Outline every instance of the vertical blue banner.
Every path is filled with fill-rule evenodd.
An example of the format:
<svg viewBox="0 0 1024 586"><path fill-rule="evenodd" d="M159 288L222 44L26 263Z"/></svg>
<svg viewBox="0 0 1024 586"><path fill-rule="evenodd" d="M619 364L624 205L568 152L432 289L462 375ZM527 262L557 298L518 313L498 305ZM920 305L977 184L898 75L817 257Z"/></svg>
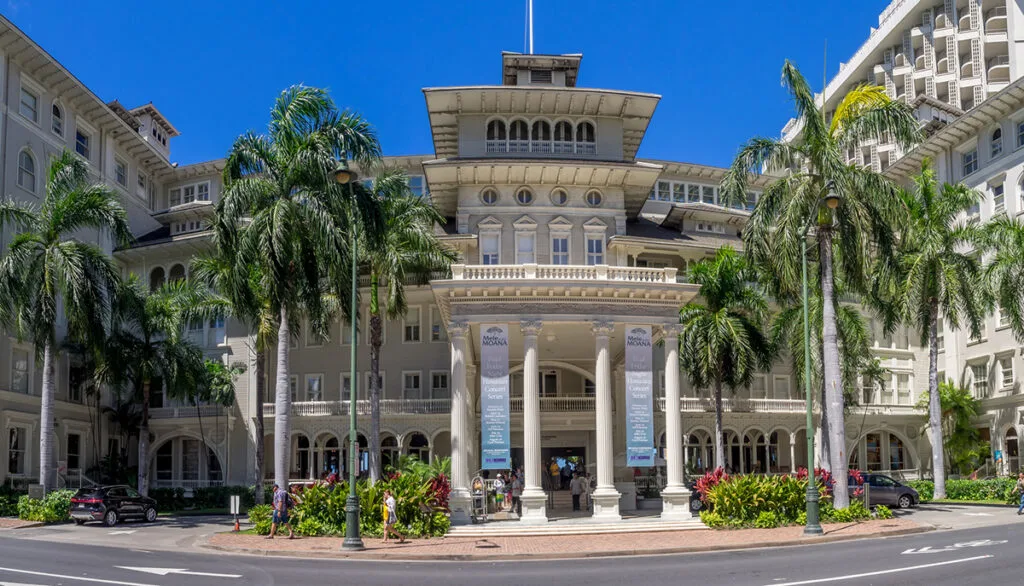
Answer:
<svg viewBox="0 0 1024 586"><path fill-rule="evenodd" d="M651 326L633 326L627 325L625 354L626 370L626 410L626 445L627 467L650 467L655 465L653 401L653 363L652 330Z"/></svg>
<svg viewBox="0 0 1024 586"><path fill-rule="evenodd" d="M481 428L481 469L511 469L510 438L510 396L508 342L508 325L494 325L482 324L480 328L481 336L481 387L480 398L482 423Z"/></svg>

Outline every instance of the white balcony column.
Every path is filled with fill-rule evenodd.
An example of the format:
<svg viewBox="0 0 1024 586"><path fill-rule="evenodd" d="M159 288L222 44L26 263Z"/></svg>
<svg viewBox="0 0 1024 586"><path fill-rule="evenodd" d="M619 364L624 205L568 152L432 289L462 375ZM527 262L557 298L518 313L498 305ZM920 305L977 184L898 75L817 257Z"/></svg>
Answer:
<svg viewBox="0 0 1024 586"><path fill-rule="evenodd" d="M539 361L537 343L538 336L542 328L542 322L535 320L525 320L520 323L524 341L523 398L524 442L524 489L521 497L522 507L522 516L519 520L524 523L546 523L546 497L541 484L542 465L541 458L541 424L539 387L538 383L539 373Z"/></svg>
<svg viewBox="0 0 1024 586"><path fill-rule="evenodd" d="M467 420L469 403L469 388L467 378L467 338L470 332L469 324L465 322L450 322L448 329L451 346L451 439L451 453L452 486L450 496L451 521L453 525L469 524L471 520L472 497L469 488L469 471L468 467L470 438L467 429Z"/></svg>
<svg viewBox="0 0 1024 586"><path fill-rule="evenodd" d="M667 474L667 482L662 494L663 506L661 518L674 519L688 518L692 516L689 508L690 494L683 481L683 453L684 449L680 398L679 347L680 324L662 326L665 357L665 425L666 433L665 454Z"/></svg>
<svg viewBox="0 0 1024 586"><path fill-rule="evenodd" d="M790 472L796 472L796 464L795 459L797 439L796 437L796 433L790 433L789 436L790 470Z"/></svg>
<svg viewBox="0 0 1024 586"><path fill-rule="evenodd" d="M615 326L610 322L598 321L593 324L592 330L595 335L596 345L596 416L597 464L597 486L592 496L594 506L593 519L616 520L622 519L619 513L620 494L614 485L613 412L611 363L609 340Z"/></svg>

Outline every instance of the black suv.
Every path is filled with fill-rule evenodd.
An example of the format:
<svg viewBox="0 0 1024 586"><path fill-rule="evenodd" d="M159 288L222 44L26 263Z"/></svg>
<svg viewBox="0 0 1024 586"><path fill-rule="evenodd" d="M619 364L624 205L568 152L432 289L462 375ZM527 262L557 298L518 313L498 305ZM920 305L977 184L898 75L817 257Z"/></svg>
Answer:
<svg viewBox="0 0 1024 586"><path fill-rule="evenodd" d="M140 495L135 489L122 485L85 488L80 489L71 499L70 515L79 526L88 521L101 521L111 527L117 524L120 519L134 518L152 522L157 518L157 504L154 499Z"/></svg>

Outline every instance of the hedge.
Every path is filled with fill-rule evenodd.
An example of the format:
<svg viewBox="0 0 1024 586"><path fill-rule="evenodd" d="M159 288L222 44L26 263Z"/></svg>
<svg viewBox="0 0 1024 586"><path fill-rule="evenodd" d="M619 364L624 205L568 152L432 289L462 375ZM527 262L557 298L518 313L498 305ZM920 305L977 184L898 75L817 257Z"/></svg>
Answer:
<svg viewBox="0 0 1024 586"><path fill-rule="evenodd" d="M70 518L70 500L76 491L72 490L57 490L49 493L41 500L34 499L26 495L20 497L17 506L18 517L23 520L50 523L64 522Z"/></svg>
<svg viewBox="0 0 1024 586"><path fill-rule="evenodd" d="M1019 494L1016 490L1016 479L1012 477L979 480L961 479L946 479L946 498L950 500L971 501L997 500L1009 504L1014 504L1018 502ZM922 502L929 501L934 498L934 482L930 480L917 480L906 483L919 492Z"/></svg>
<svg viewBox="0 0 1024 586"><path fill-rule="evenodd" d="M19 499L25 492L12 489L6 486L0 486L0 517L10 517L17 516L18 512L17 504Z"/></svg>
<svg viewBox="0 0 1024 586"><path fill-rule="evenodd" d="M192 498L186 498L184 488L158 488L150 489L149 496L157 501L157 509L162 512L173 512L191 509L227 509L230 504L230 495L241 495L240 505L242 514L255 504L255 486L220 486L219 487L197 488L193 490ZM265 487L265 502L270 502L271 487Z"/></svg>

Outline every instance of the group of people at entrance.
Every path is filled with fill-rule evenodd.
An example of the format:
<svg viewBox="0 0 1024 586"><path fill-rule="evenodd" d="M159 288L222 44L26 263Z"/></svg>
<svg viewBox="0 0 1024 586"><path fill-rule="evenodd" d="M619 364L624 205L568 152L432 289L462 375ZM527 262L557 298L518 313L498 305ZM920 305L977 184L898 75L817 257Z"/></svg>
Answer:
<svg viewBox="0 0 1024 586"><path fill-rule="evenodd" d="M588 511L591 510L590 495L595 483L583 469L582 463L565 460L564 465L560 466L557 459L552 457L548 466L548 473L545 477L545 489L550 491L559 490L569 490L572 496L572 511L581 511L584 503Z"/></svg>

